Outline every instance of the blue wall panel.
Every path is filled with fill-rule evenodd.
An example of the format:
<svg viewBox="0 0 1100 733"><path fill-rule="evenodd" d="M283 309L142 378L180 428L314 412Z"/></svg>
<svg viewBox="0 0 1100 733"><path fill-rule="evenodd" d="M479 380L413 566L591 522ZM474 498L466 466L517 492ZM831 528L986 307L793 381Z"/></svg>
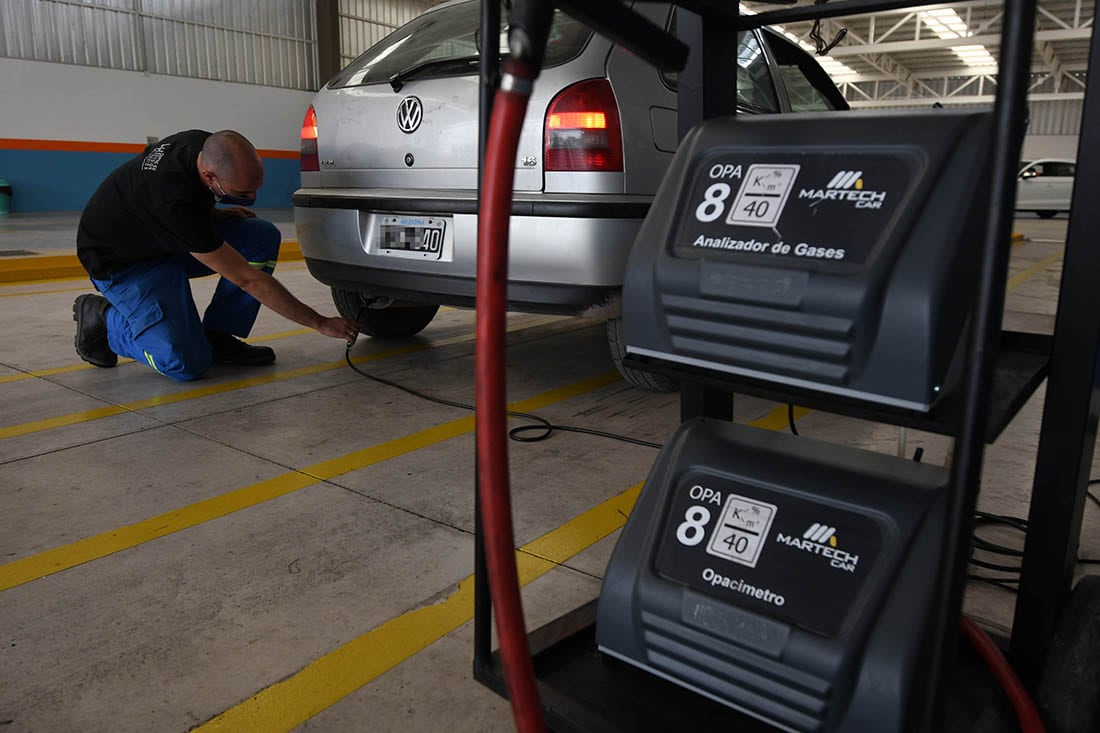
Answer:
<svg viewBox="0 0 1100 733"><path fill-rule="evenodd" d="M88 152L37 150L0 149L0 178L8 181L13 189L11 212L58 211L78 211L82 209L101 182L111 171L132 157L130 153ZM260 208L288 208L292 206L291 195L300 185L299 164L297 159L269 158L264 160L265 182L258 195L256 206Z"/></svg>
<svg viewBox="0 0 1100 733"><path fill-rule="evenodd" d="M126 153L79 152L63 151L14 150L0 150L0 178L7 180L13 188L11 212L81 210L105 176L132 156Z"/></svg>

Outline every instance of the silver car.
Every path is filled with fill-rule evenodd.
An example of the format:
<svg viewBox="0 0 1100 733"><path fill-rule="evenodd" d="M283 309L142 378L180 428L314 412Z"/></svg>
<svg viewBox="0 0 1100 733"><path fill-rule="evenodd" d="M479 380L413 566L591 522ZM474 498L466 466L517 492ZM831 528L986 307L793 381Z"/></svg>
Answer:
<svg viewBox="0 0 1100 733"><path fill-rule="evenodd" d="M1033 211L1042 218L1051 218L1060 212L1069 212L1075 176L1075 161L1063 159L1043 159L1024 163L1018 174L1017 186L1016 209Z"/></svg>
<svg viewBox="0 0 1100 733"><path fill-rule="evenodd" d="M337 309L372 336L396 338L414 335L430 322L441 304L471 307L475 296L480 15L479 0L457 0L424 13L365 52L317 93L302 125L302 187L293 196L298 239L312 275L331 287ZM512 310L566 314L606 313L613 360L621 368L621 326L616 310L627 254L678 143L676 76L663 73L566 15L556 14L542 72L536 82L519 142L510 233L509 303ZM735 71L739 107L750 114L847 108L840 92L808 54L775 31L743 32ZM675 15L667 5L644 2L635 8L655 23L671 28ZM663 378L624 369L632 383L658 389L672 386ZM500 28L500 53L506 53L507 28Z"/></svg>

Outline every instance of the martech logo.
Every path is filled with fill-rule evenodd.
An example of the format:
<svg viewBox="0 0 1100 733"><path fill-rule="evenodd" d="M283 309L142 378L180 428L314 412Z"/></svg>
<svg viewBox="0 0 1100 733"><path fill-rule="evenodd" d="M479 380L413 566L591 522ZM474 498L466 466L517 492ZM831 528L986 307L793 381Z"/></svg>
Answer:
<svg viewBox="0 0 1100 733"><path fill-rule="evenodd" d="M820 544L824 544L828 543L831 547L837 547L836 528L815 523L803 533L803 538Z"/></svg>
<svg viewBox="0 0 1100 733"><path fill-rule="evenodd" d="M862 171L839 171L827 185L826 189L849 189L854 188L858 190L863 190Z"/></svg>
<svg viewBox="0 0 1100 733"><path fill-rule="evenodd" d="M859 556L838 547L836 528L818 523L814 523L799 537L778 532L776 536L776 542L828 560L830 567L851 573L855 571L859 562Z"/></svg>
<svg viewBox="0 0 1100 733"><path fill-rule="evenodd" d="M822 188L801 189L797 198L812 200L811 207L816 206L824 201L843 202L849 203L858 209L880 209L886 199L886 191L864 190L863 170L842 170L835 173L831 180Z"/></svg>

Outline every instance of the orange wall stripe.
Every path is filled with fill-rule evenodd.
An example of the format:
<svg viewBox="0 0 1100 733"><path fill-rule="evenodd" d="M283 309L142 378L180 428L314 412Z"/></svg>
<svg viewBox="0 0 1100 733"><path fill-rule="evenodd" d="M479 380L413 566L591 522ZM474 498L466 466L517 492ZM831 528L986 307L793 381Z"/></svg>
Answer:
<svg viewBox="0 0 1100 733"><path fill-rule="evenodd" d="M283 150L259 149L257 151L262 158L287 159L298 160L300 157L300 152L296 150L289 151Z"/></svg>
<svg viewBox="0 0 1100 733"><path fill-rule="evenodd" d="M145 146L140 144L118 143L103 143L79 141L67 141L0 138L0 149L85 152L139 153L144 150Z"/></svg>
<svg viewBox="0 0 1100 733"><path fill-rule="evenodd" d="M115 143L76 141L0 138L0 149L15 150L124 153L133 154L141 153L147 147L143 144L127 143ZM297 159L301 156L298 150L288 150L258 149L261 158L284 159Z"/></svg>

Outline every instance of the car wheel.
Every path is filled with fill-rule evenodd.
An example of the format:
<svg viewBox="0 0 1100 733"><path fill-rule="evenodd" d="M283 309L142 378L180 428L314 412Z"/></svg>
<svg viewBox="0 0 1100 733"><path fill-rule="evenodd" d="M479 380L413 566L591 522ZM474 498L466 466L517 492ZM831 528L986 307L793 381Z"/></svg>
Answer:
<svg viewBox="0 0 1100 733"><path fill-rule="evenodd" d="M430 323L439 309L438 305L391 306L384 308L368 308L369 298L362 293L332 287L332 295L334 303L341 316L357 322L361 331L372 337L388 339L406 338L418 333Z"/></svg>
<svg viewBox="0 0 1100 733"><path fill-rule="evenodd" d="M655 392L676 392L679 388L678 381L667 376L643 371L624 366L623 361L626 355L626 348L621 318L613 318L606 321L607 338L613 363L624 379L632 385Z"/></svg>
<svg viewBox="0 0 1100 733"><path fill-rule="evenodd" d="M1034 212L1041 218L1044 219L1049 219L1054 217L1059 212L1051 210L1039 210Z"/></svg>

